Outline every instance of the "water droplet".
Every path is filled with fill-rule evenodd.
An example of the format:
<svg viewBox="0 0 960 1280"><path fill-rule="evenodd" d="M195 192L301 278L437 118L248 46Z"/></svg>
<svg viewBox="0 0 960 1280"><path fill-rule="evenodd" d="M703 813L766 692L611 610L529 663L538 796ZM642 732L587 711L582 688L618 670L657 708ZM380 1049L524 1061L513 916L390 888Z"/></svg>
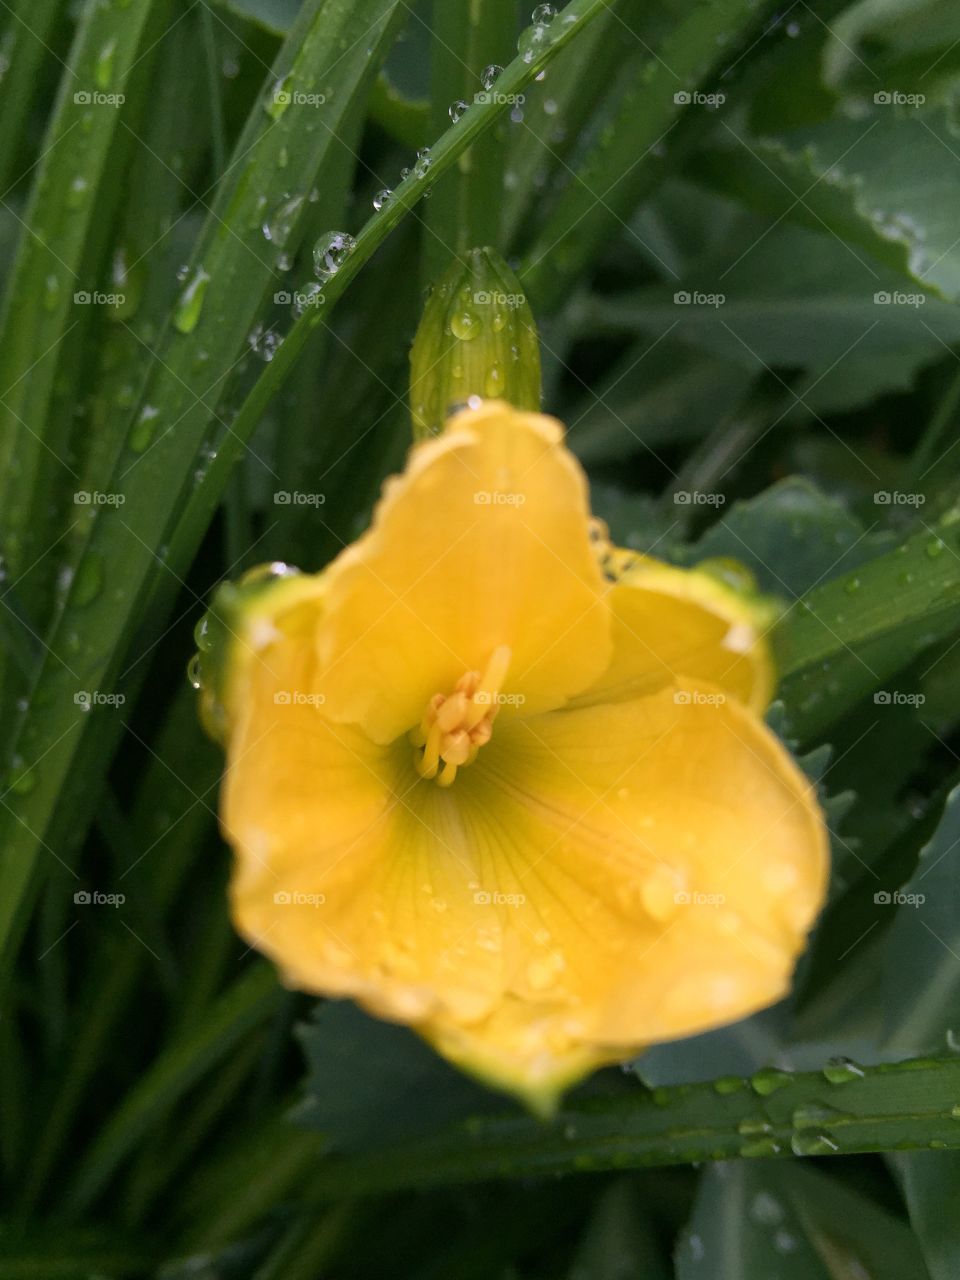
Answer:
<svg viewBox="0 0 960 1280"><path fill-rule="evenodd" d="M738 1133L744 1136L769 1134L772 1130L772 1126L768 1120L762 1116L749 1116L741 1119L737 1126Z"/></svg>
<svg viewBox="0 0 960 1280"><path fill-rule="evenodd" d="M756 1194L751 1202L749 1213L751 1218L760 1225L771 1226L777 1225L784 1219L784 1210L780 1203L767 1191L761 1191Z"/></svg>
<svg viewBox="0 0 960 1280"><path fill-rule="evenodd" d="M796 1108L791 1117L793 1127L798 1130L819 1129L841 1120L847 1119L846 1115L836 1109L826 1105L813 1103Z"/></svg>
<svg viewBox="0 0 960 1280"><path fill-rule="evenodd" d="M67 194L66 201L67 207L74 209L81 207L86 200L89 188L88 181L81 176L77 176L72 180Z"/></svg>
<svg viewBox="0 0 960 1280"><path fill-rule="evenodd" d="M468 109L468 104L462 100L457 100L452 103L448 109L448 113L451 120L454 124L458 123Z"/></svg>
<svg viewBox="0 0 960 1280"><path fill-rule="evenodd" d="M393 193L389 188L384 188L375 195L372 202L374 210L378 212L385 207L392 197Z"/></svg>
<svg viewBox="0 0 960 1280"><path fill-rule="evenodd" d="M187 665L187 678L192 687L196 690L202 689L201 666L201 658L199 653L192 655Z"/></svg>
<svg viewBox="0 0 960 1280"><path fill-rule="evenodd" d="M539 54L543 52L549 43L549 29L547 24L536 23L526 28L521 34L518 41L518 51L524 63L529 64L533 62Z"/></svg>
<svg viewBox="0 0 960 1280"><path fill-rule="evenodd" d="M257 323L246 339L252 352L265 362L269 363L282 343L283 339L275 330L264 328L263 324Z"/></svg>
<svg viewBox="0 0 960 1280"><path fill-rule="evenodd" d="M99 593L102 587L103 577L103 566L102 559L96 555L86 555L80 562L73 581L71 595L71 604L76 607L82 607L91 603Z"/></svg>
<svg viewBox="0 0 960 1280"><path fill-rule="evenodd" d="M822 1069L822 1073L827 1081L832 1084L842 1084L864 1076L864 1070L851 1060L843 1057L837 1057L830 1060Z"/></svg>
<svg viewBox="0 0 960 1280"><path fill-rule="evenodd" d="M532 11L531 20L534 24L543 25L548 25L557 17L557 10L552 4L540 4Z"/></svg>
<svg viewBox="0 0 960 1280"><path fill-rule="evenodd" d="M112 79L114 63L114 57L116 46L115 38L102 47L96 59L94 69L94 77L97 87L102 90L108 89Z"/></svg>
<svg viewBox="0 0 960 1280"><path fill-rule="evenodd" d="M771 1138L762 1138L754 1141L742 1144L739 1149L739 1155L748 1158L762 1158L776 1156L781 1150L780 1145Z"/></svg>
<svg viewBox="0 0 960 1280"><path fill-rule="evenodd" d="M844 585L844 589L847 594L855 594L860 588L861 584L860 579L856 577L851 577Z"/></svg>
<svg viewBox="0 0 960 1280"><path fill-rule="evenodd" d="M770 1068L765 1068L757 1072L751 1077L750 1084L754 1091L761 1096L768 1096L791 1082L791 1077L789 1073Z"/></svg>
<svg viewBox="0 0 960 1280"><path fill-rule="evenodd" d="M44 308L48 311L54 311L59 304L62 292L62 287L60 279L56 274L52 273L46 276L44 283L43 302Z"/></svg>
<svg viewBox="0 0 960 1280"><path fill-rule="evenodd" d="M9 782L10 790L19 795L25 795L32 791L37 781L35 770L31 767L25 767L21 756L15 756L12 761L12 770ZM88 704L84 703L84 709L88 709Z"/></svg>
<svg viewBox="0 0 960 1280"><path fill-rule="evenodd" d="M153 438L157 418L159 414L159 409L151 405L145 405L131 431L128 444L134 452L141 453L148 447Z"/></svg>
<svg viewBox="0 0 960 1280"><path fill-rule="evenodd" d="M494 363L487 372L484 384L484 392L487 397L492 398L496 398L502 394L504 385L504 379L502 370L498 363Z"/></svg>
<svg viewBox="0 0 960 1280"><path fill-rule="evenodd" d="M291 77L287 76L276 80L268 90L263 102L264 109L269 116L275 120L280 118L291 101L291 95L289 87Z"/></svg>
<svg viewBox="0 0 960 1280"><path fill-rule="evenodd" d="M262 225L262 233L267 240L281 249L285 246L294 227L305 200L304 194L291 195L287 194Z"/></svg>
<svg viewBox="0 0 960 1280"><path fill-rule="evenodd" d="M334 231L327 233L319 238L314 247L313 256L315 273L320 280L325 281L336 275L355 246L355 239L347 233Z"/></svg>
<svg viewBox="0 0 960 1280"><path fill-rule="evenodd" d="M926 544L925 550L927 555L932 558L936 558L946 549L946 545L943 540L939 538L935 538Z"/></svg>
<svg viewBox="0 0 960 1280"><path fill-rule="evenodd" d="M426 147L417 152L414 167L414 172L416 177L421 178L425 176L432 163L430 148Z"/></svg>
<svg viewBox="0 0 960 1280"><path fill-rule="evenodd" d="M777 1231L774 1237L774 1247L776 1251L782 1254L793 1252L797 1247L797 1238L787 1231L782 1229Z"/></svg>
<svg viewBox="0 0 960 1280"><path fill-rule="evenodd" d="M563 955L558 951L553 951L543 957L534 960L527 966L526 975L529 985L536 991L542 991L554 985L564 966Z"/></svg>
<svg viewBox="0 0 960 1280"><path fill-rule="evenodd" d="M174 325L179 332L189 335L195 328L199 319L210 277L201 265L196 271L181 293L174 316Z"/></svg>
<svg viewBox="0 0 960 1280"><path fill-rule="evenodd" d="M463 341L472 341L480 331L480 324L476 315L468 309L454 313L450 321L450 328L454 336Z"/></svg>
<svg viewBox="0 0 960 1280"><path fill-rule="evenodd" d="M803 1132L794 1134L791 1140L791 1149L796 1156L811 1156L828 1154L839 1151L838 1145L827 1135L823 1133L814 1133Z"/></svg>
<svg viewBox="0 0 960 1280"><path fill-rule="evenodd" d="M481 82L485 90L492 90L498 79L503 74L503 67L495 64L490 64L484 68L481 74Z"/></svg>

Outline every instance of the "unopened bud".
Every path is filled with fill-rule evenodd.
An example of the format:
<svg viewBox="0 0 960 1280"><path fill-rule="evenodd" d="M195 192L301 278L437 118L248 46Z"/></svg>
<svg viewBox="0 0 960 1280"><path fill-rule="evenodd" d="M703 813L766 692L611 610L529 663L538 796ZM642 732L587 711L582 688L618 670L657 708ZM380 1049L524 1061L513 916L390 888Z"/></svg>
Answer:
<svg viewBox="0 0 960 1280"><path fill-rule="evenodd" d="M494 249L475 249L455 260L434 287L426 303L411 352L410 402L415 440L439 433L452 410L476 397L506 400L518 409L540 410L541 386L539 343L533 316L516 275Z"/></svg>

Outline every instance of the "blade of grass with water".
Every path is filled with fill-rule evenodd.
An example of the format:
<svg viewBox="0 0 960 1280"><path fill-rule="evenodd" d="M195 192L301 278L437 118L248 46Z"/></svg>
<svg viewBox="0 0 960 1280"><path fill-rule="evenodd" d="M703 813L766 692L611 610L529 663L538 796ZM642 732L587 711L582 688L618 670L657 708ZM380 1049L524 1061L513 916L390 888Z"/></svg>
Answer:
<svg viewBox="0 0 960 1280"><path fill-rule="evenodd" d="M433 148L431 169L403 181L388 204L364 226L343 265L324 287L324 304L309 307L297 321L253 387L229 429L224 428L205 470L198 471L211 410L192 389L211 385L196 372L197 344L177 347L175 334L157 376L167 390L165 420L158 423L155 445L118 478L125 504L99 513L74 583L96 583L108 565L119 588L95 591L80 606L68 598L66 611L49 641L51 651L74 653L70 668L47 654L31 714L22 727L16 750L24 761L16 789L0 800L0 847L7 852L0 866L0 949L8 960L25 921L24 911L61 793L76 764L82 742L87 748L84 764L96 768L95 742L74 700L80 678L92 688L109 688L119 666L121 647L142 615L145 586L153 588L148 617L162 618L218 504L232 466L244 448L269 401L289 375L307 341L351 281L426 190L506 108L497 100L474 107ZM214 273L205 282L198 274L205 260L199 253L180 315L178 333L200 331L201 313L209 318L202 332L222 345L225 331L235 333L236 320L223 307L247 308L252 290L242 264L251 262L247 244L233 250L217 305L199 289L213 287ZM554 20L559 24L550 42L529 62L517 57L498 82L503 97L520 91L607 6L606 0L575 0ZM252 168L258 163L248 158L235 200L247 217L258 211ZM304 147L303 131L294 126L271 144L268 155L272 167L283 145ZM211 235L223 255L234 237L217 225ZM298 34L292 40L299 59L309 58L316 50ZM358 54L355 79L358 85L371 60ZM227 210L242 229L250 226L237 209ZM328 5L323 29L331 40ZM110 525L124 521L123 531Z"/></svg>

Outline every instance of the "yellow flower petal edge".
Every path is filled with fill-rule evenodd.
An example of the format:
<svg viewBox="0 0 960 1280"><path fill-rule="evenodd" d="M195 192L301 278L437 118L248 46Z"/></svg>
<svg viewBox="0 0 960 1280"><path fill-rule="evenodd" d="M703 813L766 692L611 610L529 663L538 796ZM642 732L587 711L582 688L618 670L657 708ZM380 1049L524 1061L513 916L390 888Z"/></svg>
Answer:
<svg viewBox="0 0 960 1280"><path fill-rule="evenodd" d="M234 850L231 907L239 932L277 963L287 983L317 994L354 999L377 1016L410 1025L457 1066L548 1114L562 1090L598 1066L634 1055L651 1043L702 1032L744 1016L782 997L824 896L829 862L825 825L813 789L760 717L774 679L764 637L766 607L701 571L683 571L619 551L614 574L589 516L584 478L552 420L489 402L456 416L442 436L414 448L405 476L389 483L370 532L319 575L257 574L221 595L219 644L208 643L205 670L218 673L215 698L204 689L229 752L221 800L222 829ZM477 491L524 494L520 503L475 502Z"/></svg>
<svg viewBox="0 0 960 1280"><path fill-rule="evenodd" d="M703 567L682 569L614 548L620 566L608 593L614 650L610 663L596 683L579 698L584 702L630 697L662 686L680 675L714 683L761 714L768 707L775 684L775 672L767 636L780 610L774 602L759 596L750 581L736 590L709 563Z"/></svg>

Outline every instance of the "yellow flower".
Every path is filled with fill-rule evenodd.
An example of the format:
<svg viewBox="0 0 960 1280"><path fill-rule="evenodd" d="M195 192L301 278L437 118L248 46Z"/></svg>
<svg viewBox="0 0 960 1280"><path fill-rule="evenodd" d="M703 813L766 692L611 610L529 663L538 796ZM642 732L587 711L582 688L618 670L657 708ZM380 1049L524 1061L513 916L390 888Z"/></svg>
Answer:
<svg viewBox="0 0 960 1280"><path fill-rule="evenodd" d="M288 984L314 993L354 999L377 1016L411 1025L453 1063L547 1112L562 1089L600 1064L624 1059L653 1042L690 1035L742 1017L782 997L824 893L828 858L824 824L812 788L761 719L774 678L763 632L770 615L706 573L680 570L611 547L589 513L585 479L553 419L486 401L453 417L442 435L414 446L405 474L388 482L369 531L319 575L281 576L239 594L220 692L229 762L222 797L222 826L235 852L231 907L238 930L279 965Z"/></svg>

